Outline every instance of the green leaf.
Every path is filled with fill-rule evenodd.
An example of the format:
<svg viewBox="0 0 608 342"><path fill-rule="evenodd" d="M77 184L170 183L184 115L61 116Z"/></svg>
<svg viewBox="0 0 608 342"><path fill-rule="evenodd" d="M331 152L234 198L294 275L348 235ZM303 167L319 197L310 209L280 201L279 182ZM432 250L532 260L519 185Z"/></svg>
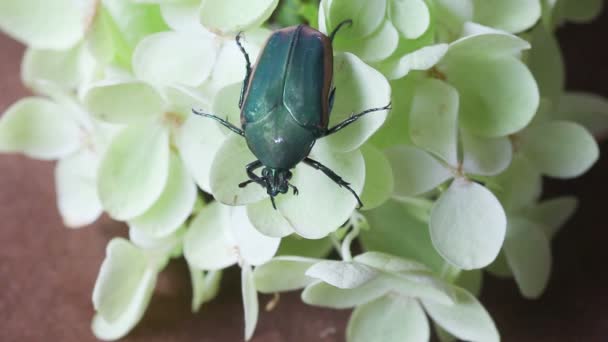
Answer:
<svg viewBox="0 0 608 342"><path fill-rule="evenodd" d="M157 90L148 84L138 81L104 81L90 87L84 96L84 103L94 117L100 120L111 123L120 124L134 124L157 119L164 112L165 106L164 102Z"/></svg>
<svg viewBox="0 0 608 342"><path fill-rule="evenodd" d="M235 243L239 257L251 265L260 265L270 260L275 254L278 249L281 239L264 235L257 230L248 219L246 206L230 207L230 237Z"/></svg>
<svg viewBox="0 0 608 342"><path fill-rule="evenodd" d="M241 286L244 310L245 330L245 340L251 339L256 327L258 319L259 309L258 304L257 291L255 287L255 283L252 271L250 265L244 264L241 269Z"/></svg>
<svg viewBox="0 0 608 342"><path fill-rule="evenodd" d="M106 257L102 263L92 296L94 306L97 312L93 320L93 332L99 339L110 340L117 339L127 334L140 320L149 302L156 282L157 270L149 264L143 251L131 245L128 241L121 238L114 238L108 245L106 251Z"/></svg>
<svg viewBox="0 0 608 342"><path fill-rule="evenodd" d="M427 79L417 87L413 100L410 116L410 136L413 142L420 147L436 155L452 166L458 165L458 148L457 144L458 134L458 124L459 94L452 86L440 80L434 79Z"/></svg>
<svg viewBox="0 0 608 342"><path fill-rule="evenodd" d="M597 138L603 137L608 131L608 99L594 94L579 92L566 92L560 99L557 106L557 111L553 114L555 119L561 120L574 121L584 126L588 130Z"/></svg>
<svg viewBox="0 0 608 342"><path fill-rule="evenodd" d="M498 29L510 32L517 33L524 31L530 28L540 19L541 13L541 7L540 0L513 0L509 1L491 0L474 0L475 10L474 21L478 23Z"/></svg>
<svg viewBox="0 0 608 342"><path fill-rule="evenodd" d="M293 234L282 239L277 254L281 256L297 255L302 257L317 258L324 258L332 251L333 247L332 240L328 237L321 239L314 240L302 238L296 234Z"/></svg>
<svg viewBox="0 0 608 342"><path fill-rule="evenodd" d="M55 159L67 156L76 151L80 147L81 131L77 124L69 115L66 108L46 99L38 97L26 97L11 105L2 115L0 121L0 152L19 152L36 159Z"/></svg>
<svg viewBox="0 0 608 342"><path fill-rule="evenodd" d="M517 59L510 56L490 58L475 56L467 58L447 60L448 78L450 83L455 86L461 95L461 109L460 122L462 127L474 134L487 137L499 137L514 133L524 128L533 118L539 106L539 93L537 85L532 75L525 65ZM471 49L479 48L472 44L466 44Z"/></svg>
<svg viewBox="0 0 608 342"><path fill-rule="evenodd" d="M64 223L67 227L75 228L87 225L93 222L102 214L103 210L97 193L96 182L97 167L99 163L99 157L87 149L84 149L66 158L60 160L57 164L55 170L55 182L57 197L57 204Z"/></svg>
<svg viewBox="0 0 608 342"><path fill-rule="evenodd" d="M465 179L457 178L448 189L441 196L435 204L432 210L429 224L432 241L436 249L448 262L462 269L469 270L483 267L491 263L497 256L504 240L507 221L505 213L500 203L489 190L478 184Z"/></svg>
<svg viewBox="0 0 608 342"><path fill-rule="evenodd" d="M176 143L183 161L189 174L193 177L198 186L205 192L211 192L210 177L212 164L217 152L224 141L225 137L218 125L210 119L205 118L192 114L180 127L176 136Z"/></svg>
<svg viewBox="0 0 608 342"><path fill-rule="evenodd" d="M212 38L200 34L170 31L157 33L146 37L137 45L133 54L133 66L135 74L139 79L158 85L165 85L180 84L195 87L204 82L210 75L215 62L217 45Z"/></svg>
<svg viewBox="0 0 608 342"><path fill-rule="evenodd" d="M431 17L429 9L424 0L389 0L388 16L389 18L404 38L409 39L417 39L429 28L431 19Z"/></svg>
<svg viewBox="0 0 608 342"><path fill-rule="evenodd" d="M279 211L273 208L270 200L265 199L255 203L247 205L247 215L252 225L261 233L270 237L277 237L279 238L287 236L294 232L289 222L281 215Z"/></svg>
<svg viewBox="0 0 608 342"><path fill-rule="evenodd" d="M265 190L257 184L252 184L241 189L238 185L242 182L248 179L245 168L247 164L251 163L257 159L249 149L243 137L233 134L227 138L216 152L211 166L210 179L211 190L216 200L229 205L243 205L257 202L268 197ZM207 119L207 124L216 125L211 120Z"/></svg>
<svg viewBox="0 0 608 342"><path fill-rule="evenodd" d="M73 46L83 37L94 15L97 4L96 1L90 0L83 1L76 5L70 0L45 1L33 0L7 0L0 3L0 29L26 45L41 49L65 49Z"/></svg>
<svg viewBox="0 0 608 342"><path fill-rule="evenodd" d="M189 267L190 275L192 284L193 294L191 308L193 313L199 312L202 305L217 296L222 278L222 271L204 271L198 270L192 267Z"/></svg>
<svg viewBox="0 0 608 342"><path fill-rule="evenodd" d="M352 114L356 114L372 108L381 108L389 104L391 100L391 87L385 77L375 69L364 63L355 55L348 53L335 55L334 62L335 67L334 72L335 76L334 81L336 89L335 99L329 126L332 127L349 118ZM330 146L336 151L347 152L357 149L382 126L388 114L388 110L380 110L366 115L349 126L344 130L326 138Z"/></svg>
<svg viewBox="0 0 608 342"><path fill-rule="evenodd" d="M390 163L383 153L370 144L366 144L361 149L364 158L366 175L365 178L365 184L361 195L361 199L365 206L361 209L366 210L376 208L388 200L393 192L394 188L394 179Z"/></svg>
<svg viewBox="0 0 608 342"><path fill-rule="evenodd" d="M305 258L297 256L279 256L255 268L254 272L254 276L256 287L260 292L265 293L285 292L300 289L316 281L316 279L310 277L305 274L306 270L319 261L319 259Z"/></svg>
<svg viewBox="0 0 608 342"><path fill-rule="evenodd" d="M453 335L462 340L477 342L486 341L494 341L498 342L500 338L493 321L487 312L474 296L463 289L454 286L454 291L457 299L455 304L451 305L444 305L425 300L422 301L424 308L431 318L439 325Z"/></svg>
<svg viewBox="0 0 608 342"><path fill-rule="evenodd" d="M364 213L370 225L371 229L360 233L361 242L365 250L381 252L420 262L437 272L443 267L444 261L432 245L427 223L418 220L412 214L408 212L406 206L395 201L389 201L380 207Z"/></svg>
<svg viewBox="0 0 608 342"><path fill-rule="evenodd" d="M461 135L463 155L462 162L462 168L467 174L490 176L496 175L506 170L511 163L513 152L512 144L508 137L488 138L480 137L470 133L463 131Z"/></svg>
<svg viewBox="0 0 608 342"><path fill-rule="evenodd" d="M207 1L203 2L200 8L200 21L208 30L222 34L228 34L246 30L260 25L268 19L278 4L279 0L261 0L257 1L239 0L226 0L221 2L215 1Z"/></svg>
<svg viewBox="0 0 608 342"><path fill-rule="evenodd" d="M575 197L567 196L544 200L544 201L535 205L524 208L522 213L525 217L534 222L540 224L546 234L548 239L551 240L558 231L575 212L578 205L578 201Z"/></svg>
<svg viewBox="0 0 608 342"><path fill-rule="evenodd" d="M506 171L497 176L495 180L499 187L496 192L497 196L507 211L513 211L527 206L537 201L541 194L542 188L542 178L540 174L528 159L520 154L515 154L511 164Z"/></svg>
<svg viewBox="0 0 608 342"><path fill-rule="evenodd" d="M386 295L375 300L357 307L353 312L348 323L346 334L347 341L352 342L391 342L402 341L422 342L430 340L430 330L427 318L419 303L415 300L396 296Z"/></svg>
<svg viewBox="0 0 608 342"><path fill-rule="evenodd" d="M406 197L426 193L452 177L450 171L429 154L419 148L403 145L388 148L385 153L393 169L393 173L400 176L394 178L394 192L393 196L397 198Z"/></svg>
<svg viewBox="0 0 608 342"><path fill-rule="evenodd" d="M115 137L102 158L99 166L97 187L101 202L105 210L114 218L120 220L129 220L142 214L154 204L160 196L168 179L170 157L169 153L168 132L162 127L156 124L127 126Z"/></svg>
<svg viewBox="0 0 608 342"><path fill-rule="evenodd" d="M236 263L238 258L234 245L225 232L229 230L229 208L217 202L213 202L201 210L191 223L187 232L184 238L184 255L189 264L193 267L204 270L220 270Z"/></svg>
<svg viewBox="0 0 608 342"><path fill-rule="evenodd" d="M277 197L277 207L280 212L291 225L295 232L303 237L315 239L324 237L342 225L351 215L357 204L355 198L347 189L340 187L322 172L302 163L300 163L294 170L291 182L299 189L299 195L295 196L290 193ZM351 188L360 195L365 175L365 170L363 157L359 151L355 151L347 153L332 153L321 141L316 144L311 153L311 158L318 161L332 170L350 184Z"/></svg>
<svg viewBox="0 0 608 342"><path fill-rule="evenodd" d="M306 275L310 277L319 279L333 286L343 289L350 289L359 287L369 282L377 277L378 273L371 267L356 262L324 260L318 262L313 265L306 271Z"/></svg>
<svg viewBox="0 0 608 342"><path fill-rule="evenodd" d="M523 296L527 298L538 298L544 290L548 282L551 268L551 252L548 238L540 226L528 220L518 217L509 217L509 222L504 246L505 256L515 278L517 284Z"/></svg>
<svg viewBox="0 0 608 342"><path fill-rule="evenodd" d="M139 216L129 220L129 225L133 228L139 230L152 237L159 238L170 235L184 223L191 213L197 196L197 189L179 158L176 154L172 153L170 158L168 178L163 191L158 199L146 212Z"/></svg>
<svg viewBox="0 0 608 342"><path fill-rule="evenodd" d="M577 177L586 172L597 160L599 156L599 149L597 144L593 137L585 128L578 124L572 122L562 121L554 121L533 126L528 129L522 137L522 152L538 170L551 177L562 178L570 178Z"/></svg>
<svg viewBox="0 0 608 342"><path fill-rule="evenodd" d="M340 309L351 308L369 302L386 294L389 290L388 286L382 279L378 278L367 283L359 287L351 289L341 289L323 282L319 282L308 285L300 295L304 303L317 306L336 309Z"/></svg>

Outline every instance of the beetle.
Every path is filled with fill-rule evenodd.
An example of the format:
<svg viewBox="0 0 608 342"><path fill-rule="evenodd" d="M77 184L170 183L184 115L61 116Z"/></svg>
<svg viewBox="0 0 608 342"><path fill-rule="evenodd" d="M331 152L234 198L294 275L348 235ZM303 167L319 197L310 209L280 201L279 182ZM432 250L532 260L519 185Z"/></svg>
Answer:
<svg viewBox="0 0 608 342"><path fill-rule="evenodd" d="M298 194L298 189L289 182L292 177L291 169L301 162L321 171L341 187L345 188L353 194L361 208L363 204L359 197L349 184L333 171L319 162L310 158L309 153L317 140L334 134L369 113L391 109L390 103L383 107L369 109L351 116L333 127L328 127L336 89L333 85L333 51L332 42L337 32L345 25L352 25L352 20L344 20L328 36L317 30L306 25L293 26L278 30L272 33L266 42L253 68L248 54L241 43L242 32L236 36L236 42L245 59L246 65L246 73L240 95L239 103L241 128L213 114L206 113L193 109L194 114L213 119L237 134L245 138L248 146L257 159L246 166L246 172L249 179L239 184L241 188L255 182L265 188L276 210L274 197L288 192L289 188L293 189L294 196ZM254 171L262 167L261 175L257 175Z"/></svg>

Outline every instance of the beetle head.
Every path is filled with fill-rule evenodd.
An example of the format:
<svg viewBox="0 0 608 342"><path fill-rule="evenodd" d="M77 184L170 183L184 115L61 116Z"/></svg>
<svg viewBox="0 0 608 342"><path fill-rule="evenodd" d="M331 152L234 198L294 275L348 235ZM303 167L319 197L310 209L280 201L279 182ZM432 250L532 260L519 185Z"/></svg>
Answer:
<svg viewBox="0 0 608 342"><path fill-rule="evenodd" d="M288 170L281 169L267 168L262 169L262 178L265 180L267 193L272 197L274 197L281 193L283 194L288 192L289 186L289 181L292 177L292 173Z"/></svg>

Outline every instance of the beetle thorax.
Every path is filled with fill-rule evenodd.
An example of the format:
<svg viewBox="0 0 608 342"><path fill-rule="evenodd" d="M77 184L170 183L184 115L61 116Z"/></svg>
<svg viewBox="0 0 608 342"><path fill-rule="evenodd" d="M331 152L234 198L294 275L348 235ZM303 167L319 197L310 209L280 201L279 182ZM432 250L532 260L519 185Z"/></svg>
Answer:
<svg viewBox="0 0 608 342"><path fill-rule="evenodd" d="M267 167L262 170L262 178L265 180L267 193L273 197L281 193L286 193L289 188L289 181L292 177L292 173L288 170L284 169L277 169Z"/></svg>

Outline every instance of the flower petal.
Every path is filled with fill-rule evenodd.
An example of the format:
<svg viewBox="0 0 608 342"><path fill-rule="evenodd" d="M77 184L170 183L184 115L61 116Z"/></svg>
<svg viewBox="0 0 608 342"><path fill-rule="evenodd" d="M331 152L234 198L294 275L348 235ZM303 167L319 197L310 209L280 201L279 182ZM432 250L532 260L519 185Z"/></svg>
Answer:
<svg viewBox="0 0 608 342"><path fill-rule="evenodd" d="M385 155L371 144L365 144L361 150L364 158L366 175L365 180L365 184L361 195L361 199L364 204L363 210L369 210L378 207L390 198L394 190L394 178L390 163Z"/></svg>
<svg viewBox="0 0 608 342"><path fill-rule="evenodd" d="M264 235L254 228L247 215L247 209L244 205L230 208L230 228L231 236L238 247L238 252L241 258L250 265L256 266L264 263L270 260L277 252L281 239Z"/></svg>
<svg viewBox="0 0 608 342"><path fill-rule="evenodd" d="M249 29L258 26L268 19L278 4L279 0L260 0L256 1L242 0L226 0L222 1L206 1L201 5L200 12L200 21L210 31L222 34L235 33Z"/></svg>
<svg viewBox="0 0 608 342"><path fill-rule="evenodd" d="M431 19L429 8L423 0L394 0L389 2L388 16L402 36L407 39L416 39L426 32L430 25Z"/></svg>
<svg viewBox="0 0 608 342"><path fill-rule="evenodd" d="M295 256L279 256L255 268L254 272L254 276L256 287L261 293L270 293L291 291L300 289L318 280L305 275L306 270L319 261L319 259L306 258Z"/></svg>
<svg viewBox="0 0 608 342"><path fill-rule="evenodd" d="M526 30L530 28L540 19L541 13L541 0L512 0L508 1L492 0L474 0L475 12L474 21L484 25L514 33L518 33Z"/></svg>

